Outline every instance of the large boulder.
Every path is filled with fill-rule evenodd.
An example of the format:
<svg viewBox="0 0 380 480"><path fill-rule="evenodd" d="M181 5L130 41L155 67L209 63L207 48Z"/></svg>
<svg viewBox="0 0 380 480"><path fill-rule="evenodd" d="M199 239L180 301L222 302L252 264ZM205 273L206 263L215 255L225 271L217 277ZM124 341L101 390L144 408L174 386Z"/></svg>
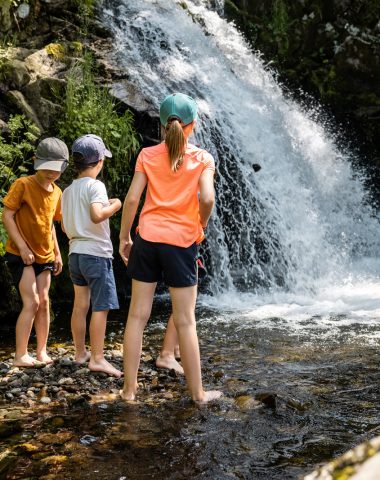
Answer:
<svg viewBox="0 0 380 480"><path fill-rule="evenodd" d="M305 476L303 480L334 480L338 479L351 480L378 480L380 469L380 437L377 437L352 449L340 457L319 468L312 473Z"/></svg>

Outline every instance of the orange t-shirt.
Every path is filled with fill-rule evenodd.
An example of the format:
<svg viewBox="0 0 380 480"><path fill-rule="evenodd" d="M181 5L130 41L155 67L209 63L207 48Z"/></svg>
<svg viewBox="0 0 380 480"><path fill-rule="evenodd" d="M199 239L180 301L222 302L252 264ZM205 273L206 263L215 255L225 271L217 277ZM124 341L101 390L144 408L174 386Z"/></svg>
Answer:
<svg viewBox="0 0 380 480"><path fill-rule="evenodd" d="M156 146L144 148L138 156L135 171L145 173L148 179L146 198L139 220L139 234L147 241L164 243L187 248L195 242L199 243L204 239L204 233L200 222L199 211L199 179L204 170L215 170L214 159L209 153L193 145L188 144L183 162L176 173L171 170L169 158L165 142Z"/></svg>
<svg viewBox="0 0 380 480"><path fill-rule="evenodd" d="M4 206L12 210L16 210L15 219L16 224L21 235L35 256L35 262L41 264L51 262L55 260L54 247L54 242L52 234L52 225L54 220L61 220L61 198L62 192L60 188L53 183L53 192L48 192L42 187L33 176L28 176L19 178L12 184L8 193L3 200ZM16 255L21 255L14 242L9 238L6 244L6 251Z"/></svg>

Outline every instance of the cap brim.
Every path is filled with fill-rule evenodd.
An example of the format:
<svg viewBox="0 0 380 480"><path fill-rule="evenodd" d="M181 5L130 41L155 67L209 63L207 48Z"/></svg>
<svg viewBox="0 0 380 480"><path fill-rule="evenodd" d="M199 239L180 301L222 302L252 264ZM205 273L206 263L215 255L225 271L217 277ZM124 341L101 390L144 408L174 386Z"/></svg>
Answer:
<svg viewBox="0 0 380 480"><path fill-rule="evenodd" d="M104 157L111 158L112 158L112 153L107 149L105 149L104 155L106 156Z"/></svg>
<svg viewBox="0 0 380 480"><path fill-rule="evenodd" d="M65 160L56 160L52 161L46 160L42 160L36 159L34 162L34 170L43 170L43 169L55 171L59 172L63 172L66 168L68 164L69 163Z"/></svg>

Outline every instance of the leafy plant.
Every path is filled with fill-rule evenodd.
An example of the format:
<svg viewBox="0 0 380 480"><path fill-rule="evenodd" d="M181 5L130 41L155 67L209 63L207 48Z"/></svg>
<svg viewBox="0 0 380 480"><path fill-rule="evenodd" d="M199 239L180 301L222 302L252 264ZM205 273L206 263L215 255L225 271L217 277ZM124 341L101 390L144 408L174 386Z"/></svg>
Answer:
<svg viewBox="0 0 380 480"><path fill-rule="evenodd" d="M118 115L115 101L110 95L107 88L96 84L94 80L93 61L91 54L85 54L82 61L76 62L70 70L67 77L66 95L64 100L62 116L58 122L59 135L69 146L79 136L90 133L101 136L107 146L111 151L113 155L112 161L105 163L104 179L111 194L116 195L124 195L130 180L127 171L131 156L137 151L139 144L133 124L133 115L128 111L122 114Z"/></svg>
<svg viewBox="0 0 380 480"><path fill-rule="evenodd" d="M28 174L32 166L32 156L34 152L36 142L39 136L40 132L37 126L31 121L27 119L22 115L11 116L7 124L7 129L6 133L0 133L0 200L2 201L10 186L18 177ZM0 230L0 256L4 253L4 246L6 239L6 231L1 223ZM2 208L0 205L0 215L2 215Z"/></svg>

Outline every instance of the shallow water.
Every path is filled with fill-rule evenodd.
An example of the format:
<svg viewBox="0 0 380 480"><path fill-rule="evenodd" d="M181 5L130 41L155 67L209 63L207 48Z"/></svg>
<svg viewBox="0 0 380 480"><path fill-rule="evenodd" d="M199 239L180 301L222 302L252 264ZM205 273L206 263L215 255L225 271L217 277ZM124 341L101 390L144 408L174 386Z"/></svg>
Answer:
<svg viewBox="0 0 380 480"><path fill-rule="evenodd" d="M204 380L207 388L221 388L226 395L220 403L201 407L193 405L186 396L183 379L158 374L156 384L148 379L136 405L126 404L107 392L99 392L89 403L73 405L69 408L59 405L45 406L37 411L24 410L23 431L0 441L0 449L19 447L5 478L126 479L264 479L268 480L300 478L316 466L380 432L380 382L378 341L380 326L375 322L364 324L359 320L342 315L319 317L299 318L281 317L252 318L252 310L235 309L223 310L200 305L197 312ZM155 370L153 360L159 348L169 308L167 302L162 299L155 304L155 310L144 340L145 367ZM62 343L69 340L67 314L58 312L51 336ZM120 340L124 324L124 314L112 314L108 327L108 340Z"/></svg>

